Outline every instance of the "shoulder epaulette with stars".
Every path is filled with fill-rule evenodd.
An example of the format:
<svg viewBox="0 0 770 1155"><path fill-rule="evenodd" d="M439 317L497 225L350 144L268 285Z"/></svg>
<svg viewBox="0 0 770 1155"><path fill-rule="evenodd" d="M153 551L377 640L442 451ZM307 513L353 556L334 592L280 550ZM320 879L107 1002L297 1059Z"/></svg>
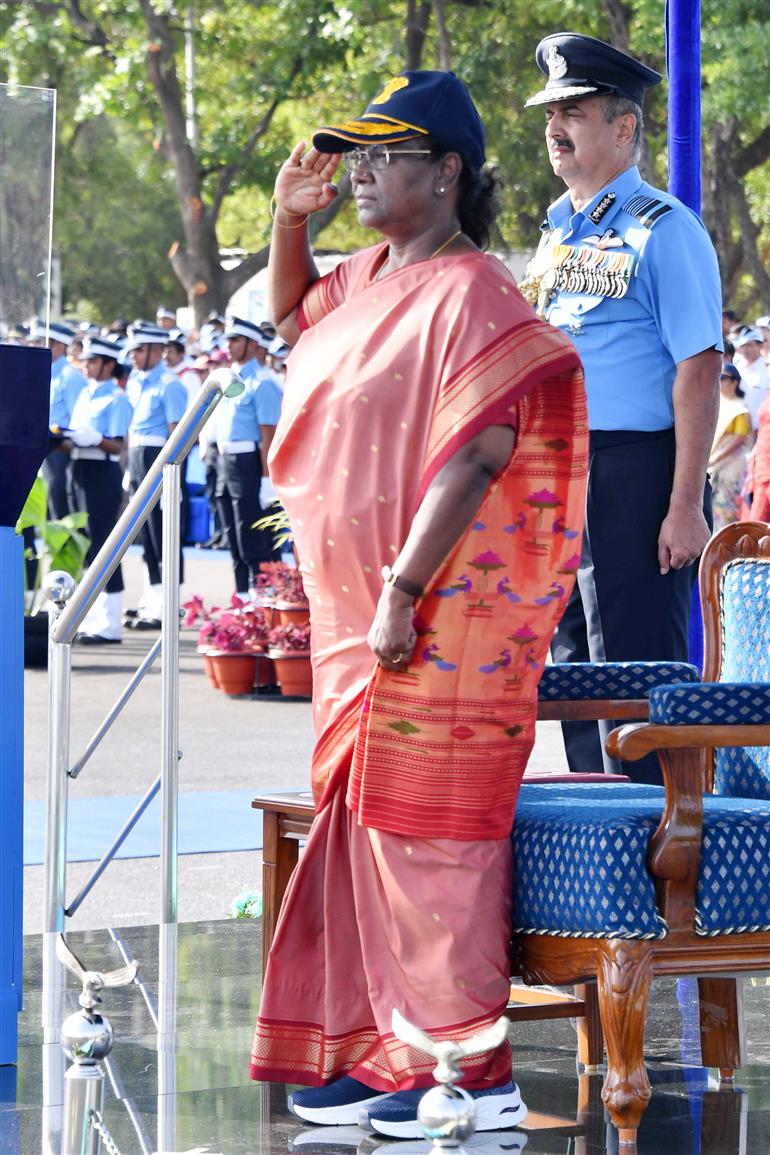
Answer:
<svg viewBox="0 0 770 1155"><path fill-rule="evenodd" d="M651 197L644 194L637 194L632 197L622 206L622 210L636 219L647 229L651 229L658 220L671 211L673 206L656 197Z"/></svg>

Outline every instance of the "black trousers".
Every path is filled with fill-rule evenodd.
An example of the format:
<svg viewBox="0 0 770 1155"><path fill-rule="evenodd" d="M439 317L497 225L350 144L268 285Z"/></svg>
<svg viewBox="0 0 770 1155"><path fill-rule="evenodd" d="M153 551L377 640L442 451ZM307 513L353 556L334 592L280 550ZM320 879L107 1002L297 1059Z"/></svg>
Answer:
<svg viewBox="0 0 770 1155"><path fill-rule="evenodd" d="M76 508L89 514L87 529L91 543L86 559L87 564L91 563L115 526L122 501L122 472L119 462L88 460L74 460L71 464L72 495ZM121 592L124 588L121 566L119 565L105 586L106 593Z"/></svg>
<svg viewBox="0 0 770 1155"><path fill-rule="evenodd" d="M66 453L55 450L45 456L42 469L43 474L48 486L48 504L49 516L53 519L60 519L72 511L73 507L71 497L69 475L70 458Z"/></svg>
<svg viewBox="0 0 770 1155"><path fill-rule="evenodd" d="M161 583L163 513L159 500L142 529L141 538L150 585L157 585ZM130 489L133 496L161 451L160 446L136 446L129 449L129 469ZM180 531L180 583L184 581L183 557L181 547L182 536ZM182 490L184 490L184 472L181 479Z"/></svg>
<svg viewBox="0 0 770 1155"><path fill-rule="evenodd" d="M208 444L204 457L205 473L205 490L214 526L213 537L218 538L223 532L216 495L219 470L219 451L216 444Z"/></svg>
<svg viewBox="0 0 770 1155"><path fill-rule="evenodd" d="M688 629L692 586L697 574L697 564L661 576L657 554L658 535L669 506L674 471L675 441L673 429L656 433L627 431L591 433L585 536L577 583L550 647L554 661L603 661L688 660ZM622 765L605 754L604 741L614 722L563 722L566 755L571 771L618 772ZM662 783L658 759L653 754L635 763L623 763L621 769L636 781ZM704 492L704 514L711 525L710 488Z"/></svg>
<svg viewBox="0 0 770 1155"><path fill-rule="evenodd" d="M216 495L221 522L226 534L233 563L236 593L246 593L255 581L261 562L279 560L280 553L274 548L272 534L267 530L255 530L252 525L265 514L258 499L261 480L261 457L258 451L234 454L220 453Z"/></svg>

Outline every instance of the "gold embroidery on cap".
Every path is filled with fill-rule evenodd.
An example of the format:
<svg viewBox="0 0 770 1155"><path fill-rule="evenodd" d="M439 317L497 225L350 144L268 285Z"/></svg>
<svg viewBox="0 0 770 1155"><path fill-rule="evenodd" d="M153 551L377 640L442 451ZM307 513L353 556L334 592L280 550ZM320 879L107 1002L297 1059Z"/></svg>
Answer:
<svg viewBox="0 0 770 1155"><path fill-rule="evenodd" d="M404 77L397 77L388 82L381 92L372 100L372 104L377 105L386 103L394 93L408 86L409 82L408 78Z"/></svg>

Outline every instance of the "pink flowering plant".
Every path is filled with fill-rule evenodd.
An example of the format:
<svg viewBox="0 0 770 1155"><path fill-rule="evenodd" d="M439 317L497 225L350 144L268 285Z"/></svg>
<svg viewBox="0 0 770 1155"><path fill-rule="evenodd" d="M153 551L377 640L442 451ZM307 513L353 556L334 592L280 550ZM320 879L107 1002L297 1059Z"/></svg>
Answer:
<svg viewBox="0 0 770 1155"><path fill-rule="evenodd" d="M286 652L308 653L310 649L310 624L300 626L279 626L270 630L268 638L271 650Z"/></svg>
<svg viewBox="0 0 770 1155"><path fill-rule="evenodd" d="M230 606L225 609L218 607L207 608L200 597L194 597L183 605L186 615L184 622L185 626L194 627L199 621L198 648L202 650L216 650L222 652L263 652L267 644L269 631L265 616L261 608L233 594L231 598Z"/></svg>
<svg viewBox="0 0 770 1155"><path fill-rule="evenodd" d="M304 590L301 573L297 567L289 566L282 562L268 562L260 564L260 572L257 576L256 583L256 590L263 600L294 605L307 605L307 598Z"/></svg>

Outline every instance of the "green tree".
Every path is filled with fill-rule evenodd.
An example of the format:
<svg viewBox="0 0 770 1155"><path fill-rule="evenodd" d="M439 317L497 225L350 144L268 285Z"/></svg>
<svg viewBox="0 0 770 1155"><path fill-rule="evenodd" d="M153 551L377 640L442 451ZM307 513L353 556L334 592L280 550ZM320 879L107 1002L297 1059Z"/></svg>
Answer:
<svg viewBox="0 0 770 1155"><path fill-rule="evenodd" d="M198 320L211 308L222 309L236 288L266 264L270 229L268 205L275 172L294 142L341 115L358 114L385 79L405 67L453 68L468 82L486 123L489 159L498 165L505 186L496 247L533 248L546 205L563 191L544 157L542 112L521 107L540 80L532 59L537 40L555 29L568 27L608 39L664 72L663 6L659 0L541 0L537 6L502 0L194 0L138 0L133 6L110 0L30 0L22 5L1 4L5 76L23 83L54 85L66 114L59 129L61 170L59 205L71 197L69 162L95 172L87 142L105 139L91 122L106 121L118 152L132 171L120 189L99 172L87 193L74 186L92 215L70 205L56 218L61 251L82 222L100 234L106 217L127 258L111 264L125 269L126 301L138 302L142 275L156 296L169 296L158 270L166 255ZM704 215L719 252L726 298L739 308L770 307L768 260L770 244L770 100L764 80L770 64L770 37L755 0L703 0ZM349 249L366 242L341 177L338 202L311 222L311 235L329 247ZM666 186L666 83L649 92L646 109L647 143L642 172L656 184ZM195 135L186 118L184 44L195 49ZM91 251L79 241L69 252L76 265L83 255L105 278L110 243ZM71 300L81 295L87 271L65 274ZM222 268L221 248L236 248L242 259L232 267ZM114 301L112 284L99 282L98 299ZM139 240L135 263L127 259Z"/></svg>

